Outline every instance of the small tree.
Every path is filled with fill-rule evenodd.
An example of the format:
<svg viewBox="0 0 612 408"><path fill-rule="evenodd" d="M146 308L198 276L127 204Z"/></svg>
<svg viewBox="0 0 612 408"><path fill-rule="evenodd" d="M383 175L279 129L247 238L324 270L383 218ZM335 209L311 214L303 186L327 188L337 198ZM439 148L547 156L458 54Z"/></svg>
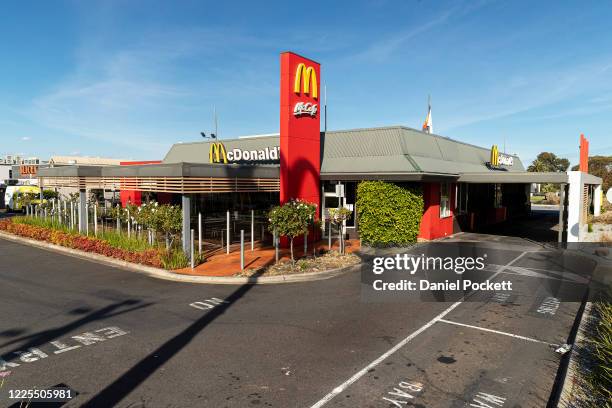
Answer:
<svg viewBox="0 0 612 408"><path fill-rule="evenodd" d="M316 210L316 205L300 200L293 200L282 205L272 208L269 213L269 231L276 232L281 236L285 236L289 238L290 244L290 249L292 265L296 264L295 263L293 248L293 241L295 237L307 234L309 226L313 223Z"/></svg>
<svg viewBox="0 0 612 408"><path fill-rule="evenodd" d="M180 206L168 205L155 206L155 211L152 212L152 217L151 224L153 228L162 232L166 239L166 248L169 249L171 245L170 238L174 239L182 230L182 210Z"/></svg>
<svg viewBox="0 0 612 408"><path fill-rule="evenodd" d="M59 197L59 193L53 190L47 189L45 190L43 190L43 197L45 200L58 199Z"/></svg>
<svg viewBox="0 0 612 408"><path fill-rule="evenodd" d="M21 207L25 212L25 208L32 204L34 202L39 199L39 195L35 193L30 192L27 192L23 193L19 193L16 200L17 205L21 206Z"/></svg>
<svg viewBox="0 0 612 408"><path fill-rule="evenodd" d="M338 227L340 240L339 244L340 248L339 253L344 254L345 253L344 240L344 233L343 229L345 221L349 220L352 215L352 211L344 207L338 208L329 208L328 210L329 218L330 222Z"/></svg>

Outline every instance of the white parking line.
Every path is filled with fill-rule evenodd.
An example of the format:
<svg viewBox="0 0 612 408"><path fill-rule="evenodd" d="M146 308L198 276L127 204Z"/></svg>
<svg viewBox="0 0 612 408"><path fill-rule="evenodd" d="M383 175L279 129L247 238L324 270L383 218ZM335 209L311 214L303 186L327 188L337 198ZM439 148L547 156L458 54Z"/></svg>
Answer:
<svg viewBox="0 0 612 408"><path fill-rule="evenodd" d="M375 367L420 334L439 321L463 302L463 300L454 303L449 307L424 325L412 333L386 352L359 371L343 383L338 386L309 408L320 408L366 374L371 369ZM528 252L522 252L522 253L503 266L493 275L489 279L491 281L505 269L520 259L520 258ZM475 292L472 292L465 297L469 297Z"/></svg>
<svg viewBox="0 0 612 408"><path fill-rule="evenodd" d="M536 339L523 336L501 331L480 327L452 321L447 320L443 319L438 319L439 322L465 327L493 333L499 334L532 342L540 343L545 344L552 346L558 347L560 345L556 344L550 343Z"/></svg>
<svg viewBox="0 0 612 408"><path fill-rule="evenodd" d="M427 329L462 303L462 301L457 301L437 316L417 330L401 341L392 348L373 361L346 381L334 389L311 407L312 408L317 408L321 407L332 399L364 375L371 369L375 367L388 357L393 354L399 349L404 346L410 341Z"/></svg>

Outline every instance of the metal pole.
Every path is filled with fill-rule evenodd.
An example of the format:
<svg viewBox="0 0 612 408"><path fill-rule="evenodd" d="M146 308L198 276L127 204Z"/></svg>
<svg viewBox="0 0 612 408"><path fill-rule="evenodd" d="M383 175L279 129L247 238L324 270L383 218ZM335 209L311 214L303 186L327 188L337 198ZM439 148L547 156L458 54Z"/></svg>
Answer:
<svg viewBox="0 0 612 408"><path fill-rule="evenodd" d="M190 232L191 241L190 250L190 257L191 269L194 269L194 265L195 261L194 256L195 258L194 249L194 229L191 229Z"/></svg>
<svg viewBox="0 0 612 408"><path fill-rule="evenodd" d="M251 251L254 251L254 210L251 210Z"/></svg>
<svg viewBox="0 0 612 408"><path fill-rule="evenodd" d="M330 220L329 224L328 237L328 251L331 251L332 239L332 224Z"/></svg>
<svg viewBox="0 0 612 408"><path fill-rule="evenodd" d="M79 202L78 206L79 222L79 231L78 229L79 234L86 234L88 229L88 217L87 210L88 208L86 198L86 190L79 190Z"/></svg>
<svg viewBox="0 0 612 408"><path fill-rule="evenodd" d="M127 210L127 233L129 239L131 235L131 224L129 208Z"/></svg>
<svg viewBox="0 0 612 408"><path fill-rule="evenodd" d="M200 255L202 252L202 221L201 212L198 212L198 251Z"/></svg>
<svg viewBox="0 0 612 408"><path fill-rule="evenodd" d="M89 233L89 205L86 201L85 208L85 225L86 235L90 234Z"/></svg>
<svg viewBox="0 0 612 408"><path fill-rule="evenodd" d="M279 260L279 247L278 243L279 239L278 238L276 229L274 229L273 242L274 242L275 252L275 260L277 264Z"/></svg>
<svg viewBox="0 0 612 408"><path fill-rule="evenodd" d="M559 225L558 238L558 242L563 242L563 235L565 227L564 223L565 213L564 215L565 209L565 196L566 184L560 184L560 193L559 216Z"/></svg>
<svg viewBox="0 0 612 408"><path fill-rule="evenodd" d="M245 266L244 257L244 230L241 230L240 233L240 257L241 271L244 270L244 264Z"/></svg>
<svg viewBox="0 0 612 408"><path fill-rule="evenodd" d="M226 228L227 226L226 235L226 253L229 254L230 252L230 240L231 242L230 233L230 212L228 209L227 213Z"/></svg>
<svg viewBox="0 0 612 408"><path fill-rule="evenodd" d="M98 230L97 223L97 205L94 204L93 211L94 209L93 219L94 217L94 235L97 236L97 228Z"/></svg>
<svg viewBox="0 0 612 408"><path fill-rule="evenodd" d="M308 233L307 231L304 235L304 256L308 255L307 254L307 243Z"/></svg>

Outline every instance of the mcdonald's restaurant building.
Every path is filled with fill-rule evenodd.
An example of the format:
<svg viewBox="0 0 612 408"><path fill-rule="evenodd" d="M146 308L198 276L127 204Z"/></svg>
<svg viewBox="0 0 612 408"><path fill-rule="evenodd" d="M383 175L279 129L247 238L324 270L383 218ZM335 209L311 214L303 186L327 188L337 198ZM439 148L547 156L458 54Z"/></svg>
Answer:
<svg viewBox="0 0 612 408"><path fill-rule="evenodd" d="M207 220L223 219L227 210L243 214L254 210L262 215L272 206L297 198L318 204L317 215L323 220L327 218L326 208L344 206L352 210L354 215L347 223L348 235L356 239L359 235L359 219L356 206L356 187L361 180L382 180L406 185L420 184L424 197L423 216L420 229L420 238L428 240L443 237L459 231L473 230L526 214L530 211L529 191L531 183L568 183L568 174L526 172L519 156L502 154L496 147L481 147L444 137L401 126L343 130L321 132L319 95L321 68L316 62L290 52L281 53L280 94L280 133L271 135L249 136L233 139L174 144L161 162L115 166L69 166L40 170L40 183L47 186L76 185L84 195L89 189L118 190L137 205L144 194L161 201L183 205L183 244L187 246L189 233L197 221L198 212Z"/></svg>

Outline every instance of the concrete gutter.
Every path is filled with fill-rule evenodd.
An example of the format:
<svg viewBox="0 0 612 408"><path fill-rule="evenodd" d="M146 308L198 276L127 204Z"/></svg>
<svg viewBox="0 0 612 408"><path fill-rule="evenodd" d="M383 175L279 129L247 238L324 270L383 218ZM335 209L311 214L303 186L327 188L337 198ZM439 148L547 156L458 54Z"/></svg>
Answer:
<svg viewBox="0 0 612 408"><path fill-rule="evenodd" d="M578 362L579 354L584 351L586 339L586 327L591 317L591 312L592 302L587 302L584 309L576 335L576 338L570 352L566 374L563 380L559 395L558 408L570 408L576 406L576 401L584 399L584 391L581 384L580 366Z"/></svg>
<svg viewBox="0 0 612 408"><path fill-rule="evenodd" d="M573 344L566 362L566 369L563 377L560 383L560 387L556 396L558 408L569 408L579 406L589 397L585 394L584 381L581 373L579 360L586 351L586 346L588 339L587 326L591 323L593 318L591 313L592 303L586 299ZM597 248L594 254L587 253L582 251L572 251L577 255L589 259L595 260L598 264L593 272L593 277L601 281L601 286L612 287L612 268L610 260L608 256L609 252L600 252L603 248Z"/></svg>
<svg viewBox="0 0 612 408"><path fill-rule="evenodd" d="M322 280L331 278L341 275L358 266L356 265L320 272L287 275L271 276L249 277L219 277L184 275L158 268L129 262L100 255L23 237L0 231L0 238L50 251L58 252L63 254L142 274L153 278L186 283L239 285L250 284L269 284L292 283L304 282Z"/></svg>

